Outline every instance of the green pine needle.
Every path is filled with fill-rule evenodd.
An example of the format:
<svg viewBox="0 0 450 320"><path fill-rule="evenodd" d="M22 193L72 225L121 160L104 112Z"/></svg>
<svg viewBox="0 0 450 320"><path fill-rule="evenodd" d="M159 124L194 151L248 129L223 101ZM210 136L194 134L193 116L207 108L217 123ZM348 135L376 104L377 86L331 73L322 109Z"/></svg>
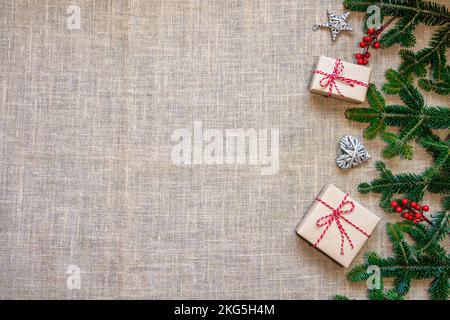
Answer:
<svg viewBox="0 0 450 320"><path fill-rule="evenodd" d="M391 69L386 72L386 77L389 82L383 87L388 91L392 93L398 93L405 105L387 105L381 93L374 85L370 85L367 95L369 107L365 108L354 108L346 110L345 114L348 119L369 124L364 133L365 139L373 139L379 136L387 143L387 147L383 151L384 158L392 158L396 156L400 156L407 159L412 159L413 155L413 149L410 143L412 140L433 135L429 129L446 129L450 128L450 108L441 106L426 106L422 95L416 88L402 78L400 74ZM385 132L388 126L399 127L399 133Z"/></svg>
<svg viewBox="0 0 450 320"><path fill-rule="evenodd" d="M441 66L439 70L442 70L442 72L433 74L436 80L424 79L420 79L418 83L421 88L427 91L433 91L438 94L445 95L450 94L450 66ZM437 62L436 65L440 65Z"/></svg>
<svg viewBox="0 0 450 320"><path fill-rule="evenodd" d="M356 282L364 281L373 275L367 272L369 266L378 266L381 274L381 288L369 289L369 298L372 300L382 300L386 299L395 300L401 299L408 294L413 280L424 279L432 279L429 289L429 294L431 299L435 299L444 300L450 298L450 258L447 253L439 244L448 233L449 219L450 215L446 214L446 223L442 222L443 216L433 219L433 226L427 227L412 224L408 221L396 223L387 223L386 230L393 247L394 257L385 258L381 258L375 253L366 254L364 263L356 266L348 272L347 277L349 281ZM383 278L394 278L392 290L384 291ZM437 251L422 250L425 243L426 244L432 243L442 249ZM413 230L419 231L413 238L413 244L409 243L404 236L404 234L411 234ZM419 249L423 251L418 254ZM436 234L441 235L436 238Z"/></svg>
<svg viewBox="0 0 450 320"><path fill-rule="evenodd" d="M449 155L450 145L445 152L446 156L441 158L439 163L437 163L420 174L406 173L402 173L395 175L389 170L383 162L377 162L376 167L380 174L380 177L368 183L361 183L358 187L358 191L364 194L371 193L369 192L382 194L380 202L380 206L388 212L390 209L390 204L394 195L403 195L407 198L417 202L423 199L425 190L432 193L445 194L450 193L450 159Z"/></svg>

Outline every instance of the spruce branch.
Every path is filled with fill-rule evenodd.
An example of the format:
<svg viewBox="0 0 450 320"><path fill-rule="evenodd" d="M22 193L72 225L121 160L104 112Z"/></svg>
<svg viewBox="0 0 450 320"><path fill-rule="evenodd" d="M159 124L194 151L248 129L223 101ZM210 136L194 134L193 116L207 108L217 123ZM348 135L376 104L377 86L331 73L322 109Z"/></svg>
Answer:
<svg viewBox="0 0 450 320"><path fill-rule="evenodd" d="M379 286L368 290L370 300L404 300L404 296L401 295L393 289L385 291L384 288L384 282L382 277L379 282ZM331 299L336 300L350 300L347 296L343 295L336 295ZM362 275L363 266L361 266L362 268L358 268L358 270ZM365 280L365 278L365 274L362 278L364 278L364 279L358 280L359 281ZM355 274L356 276L355 272L351 271ZM349 277L349 274L346 276Z"/></svg>
<svg viewBox="0 0 450 320"><path fill-rule="evenodd" d="M426 89L429 81L440 84L440 86L444 88L443 90L438 90L435 92L442 94L448 94L449 92L445 90L450 84L450 80L448 76L448 68L446 56L447 51L450 46L450 22L437 31L433 36L429 44L429 47L420 50L416 53L409 50L401 50L400 55L402 58L402 62L399 67L399 72L403 75L408 75L413 74L419 77L423 77L427 76L427 66L430 65L432 73L433 80L429 80L421 79L420 84L425 85Z"/></svg>
<svg viewBox="0 0 450 320"><path fill-rule="evenodd" d="M437 94L446 95L450 94L450 66L447 65L442 67L442 73L438 74L436 74L434 78L437 80L424 79L420 79L418 83L421 88L427 91L433 91L437 93Z"/></svg>
<svg viewBox="0 0 450 320"><path fill-rule="evenodd" d="M421 174L406 173L402 173L395 175L389 170L383 162L379 161L376 164L376 169L380 172L380 177L368 183L361 183L358 187L358 191L364 194L371 192L381 194L380 205L384 210L389 211L391 202L394 195L402 194L407 198L414 201L419 202L423 199L425 191L432 193L442 194L446 194L450 193L450 180L449 159L447 154L445 162L437 164L428 168Z"/></svg>
<svg viewBox="0 0 450 320"><path fill-rule="evenodd" d="M394 94L398 93L405 105L387 105L384 98L379 90L373 84L369 87L367 95L369 107L365 108L354 108L346 110L345 114L348 119L369 124L364 133L365 139L373 139L379 135L387 143L387 147L383 151L383 156L387 158L392 158L399 155L407 159L411 159L413 155L412 146L408 143L415 139L432 135L431 129L443 129L450 128L450 108L441 106L427 106L421 93L396 71L391 69L386 72L386 77L389 82L383 86L384 90ZM390 132L386 132L386 126L400 127L399 134L395 134Z"/></svg>
<svg viewBox="0 0 450 320"><path fill-rule="evenodd" d="M428 291L431 299L444 300L448 299L450 295L450 258L446 252L439 243L445 237L449 222L449 215L446 216L446 223L442 222L443 216L438 214L439 218L435 217L434 221L440 220L441 224L435 224L427 228L423 226L414 226L410 222L392 223L388 223L386 227L386 231L393 246L394 257L382 258L376 253L372 252L365 255L365 262L361 265L355 266L347 275L348 281L357 282L367 280L371 275L368 271L369 266L378 266L380 271L381 278L381 285L383 282L383 278L394 278L393 288L387 292L394 297L401 298L409 292L413 280L424 279L432 279ZM386 294L383 284L380 288L369 289L369 296L371 300L375 300L384 299ZM403 234L412 233L413 244L409 243ZM430 242L440 250L423 250L422 249L428 244L429 249L431 247ZM420 231L416 234L410 230ZM419 255L418 250L423 251ZM437 233L441 236L436 237Z"/></svg>

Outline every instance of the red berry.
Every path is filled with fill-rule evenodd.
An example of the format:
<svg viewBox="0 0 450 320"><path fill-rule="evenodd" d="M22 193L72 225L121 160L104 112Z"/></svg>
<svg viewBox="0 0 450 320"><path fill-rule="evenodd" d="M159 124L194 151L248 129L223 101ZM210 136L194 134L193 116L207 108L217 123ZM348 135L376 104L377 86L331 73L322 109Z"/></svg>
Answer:
<svg viewBox="0 0 450 320"><path fill-rule="evenodd" d="M366 52L364 55L364 56L366 59L370 58L371 55L370 52Z"/></svg>
<svg viewBox="0 0 450 320"><path fill-rule="evenodd" d="M418 213L415 215L416 220L417 219L421 219L422 218L422 214Z"/></svg>
<svg viewBox="0 0 450 320"><path fill-rule="evenodd" d="M380 48L380 43L379 42L375 42L374 44L373 42L373 48L377 49Z"/></svg>
<svg viewBox="0 0 450 320"><path fill-rule="evenodd" d="M358 64L362 65L364 63L364 59L358 59L357 62Z"/></svg>
<svg viewBox="0 0 450 320"><path fill-rule="evenodd" d="M363 57L361 53L356 53L355 56L356 59L362 59Z"/></svg>
<svg viewBox="0 0 450 320"><path fill-rule="evenodd" d="M363 61L363 65L365 65L369 62L367 61L369 60L363 59L362 63Z"/></svg>
<svg viewBox="0 0 450 320"><path fill-rule="evenodd" d="M363 36L363 41L367 43L370 43L371 41L371 37L367 36L365 36L364 38Z"/></svg>
<svg viewBox="0 0 450 320"><path fill-rule="evenodd" d="M366 47L367 44L363 41L359 43L359 46L362 48Z"/></svg>
<svg viewBox="0 0 450 320"><path fill-rule="evenodd" d="M367 34L369 35L373 35L375 33L375 29L374 28L370 28L367 30Z"/></svg>
<svg viewBox="0 0 450 320"><path fill-rule="evenodd" d="M409 219L411 216L407 211L403 216L405 219Z"/></svg>
<svg viewBox="0 0 450 320"><path fill-rule="evenodd" d="M405 198L406 199L404 199L401 201L403 205L404 205L408 204L409 200Z"/></svg>
<svg viewBox="0 0 450 320"><path fill-rule="evenodd" d="M421 208L421 207L418 203L415 207L416 210L420 210Z"/></svg>
<svg viewBox="0 0 450 320"><path fill-rule="evenodd" d="M419 221L420 220L414 219L413 222L415 224L417 224Z"/></svg>
<svg viewBox="0 0 450 320"><path fill-rule="evenodd" d="M417 206L417 203L413 201L410 203L410 205L413 209L414 208Z"/></svg>
<svg viewBox="0 0 450 320"><path fill-rule="evenodd" d="M425 212L429 211L429 207L430 206L426 205L422 207L423 211L425 211Z"/></svg>
<svg viewBox="0 0 450 320"><path fill-rule="evenodd" d="M396 201L392 201L391 204L392 207L394 208L398 207L398 203Z"/></svg>
<svg viewBox="0 0 450 320"><path fill-rule="evenodd" d="M400 213L404 210L400 207L398 207L394 210L398 213Z"/></svg>

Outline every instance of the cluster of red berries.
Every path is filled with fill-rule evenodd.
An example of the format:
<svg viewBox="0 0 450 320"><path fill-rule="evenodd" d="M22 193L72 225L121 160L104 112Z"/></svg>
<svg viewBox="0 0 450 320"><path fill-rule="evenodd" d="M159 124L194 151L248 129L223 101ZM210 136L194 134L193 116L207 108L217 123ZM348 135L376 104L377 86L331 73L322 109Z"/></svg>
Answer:
<svg viewBox="0 0 450 320"><path fill-rule="evenodd" d="M429 206L427 205L422 206L414 201L411 202L407 199L402 199L400 204L396 201L391 201L391 207L396 211L394 212L400 213L402 217L413 222L415 224L424 221L431 223L424 215L423 213L429 211Z"/></svg>
<svg viewBox="0 0 450 320"><path fill-rule="evenodd" d="M364 48L364 52L362 53L356 53L355 56L357 63L361 65L365 65L368 63L368 59L372 56L368 50L371 45L375 49L376 49L380 48L380 44L378 41L378 36L382 29L378 29L376 30L373 28L369 28L367 31L367 35L363 37L361 42L359 44L360 48Z"/></svg>

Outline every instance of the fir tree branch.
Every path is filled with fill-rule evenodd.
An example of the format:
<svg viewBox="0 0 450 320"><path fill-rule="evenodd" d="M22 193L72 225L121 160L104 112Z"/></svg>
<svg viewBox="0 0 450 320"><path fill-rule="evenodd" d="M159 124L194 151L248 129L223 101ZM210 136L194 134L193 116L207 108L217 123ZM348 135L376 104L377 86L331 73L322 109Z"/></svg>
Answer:
<svg viewBox="0 0 450 320"><path fill-rule="evenodd" d="M437 31L430 42L430 47L419 50L416 54L408 50L402 50L400 54L403 60L399 68L399 72L404 75L409 74L414 74L419 77L426 76L426 65L432 65L433 77L436 81L448 81L444 75L446 68L446 51L449 46L450 48L450 24L444 25L444 27Z"/></svg>
<svg viewBox="0 0 450 320"><path fill-rule="evenodd" d="M403 226L411 226L409 222L393 224L388 222L386 229L389 235L394 248L394 257L382 258L373 252L365 255L365 260L364 264L355 266L347 275L348 279L353 282L357 282L366 280L372 275L368 273L369 266L375 265L379 267L380 273L382 278L394 278L393 289L387 292L393 296L402 297L409 292L412 280L417 279L433 279L429 289L430 299L447 299L450 295L450 284L449 280L450 268L450 261L445 250L433 251L424 250L424 254L418 255L416 250L422 248L419 242L412 246L406 241L402 234L405 232ZM434 239L438 243L443 240L435 237L436 229L430 226L428 230L424 227L418 227L423 235L418 238L424 240L426 244ZM384 285L379 288L369 290L369 297L374 300L385 298L384 289ZM412 238L417 241L417 237Z"/></svg>
<svg viewBox="0 0 450 320"><path fill-rule="evenodd" d="M393 175L391 171L387 169L385 163L378 161L375 166L380 173L380 178L374 180L369 183L361 183L358 187L359 192L365 194L370 192L383 194L380 201L380 206L388 212L390 209L390 203L394 195L398 194L402 194L409 199L418 202L423 198L425 191L433 193L446 194L450 193L450 173L447 169L449 160L447 159L445 164L439 165L435 168L425 170L422 174L404 173ZM433 169L433 174L428 173Z"/></svg>
<svg viewBox="0 0 450 320"><path fill-rule="evenodd" d="M354 108L346 110L345 116L351 120L370 124L364 132L365 139L372 139L379 136L388 144L383 153L384 157L391 158L399 155L411 160L413 154L412 147L409 143L411 140L432 135L430 129L443 129L450 128L450 108L439 106L426 106L423 97L417 89L409 83L403 79L399 73L393 70L386 71L386 78L390 81L383 87L388 91L392 93L398 93L405 105L386 105L385 101L380 91L373 84L369 87L367 95L369 104L369 108ZM389 132L385 132L387 126L401 127L399 135Z"/></svg>
<svg viewBox="0 0 450 320"><path fill-rule="evenodd" d="M433 75L436 80L422 79L420 79L418 83L420 87L427 91L433 91L437 93L442 95L446 95L450 94L450 66L445 66L441 67L443 70L441 73Z"/></svg>
<svg viewBox="0 0 450 320"><path fill-rule="evenodd" d="M428 91L432 91L438 94L442 95L446 95L450 94L450 80L444 81L437 81L426 79L420 79L419 82L419 86L425 90Z"/></svg>
<svg viewBox="0 0 450 320"><path fill-rule="evenodd" d="M432 300L447 300L449 296L448 292L450 291L449 272L448 270L442 272L438 275L436 277L432 282L430 287L428 291Z"/></svg>

